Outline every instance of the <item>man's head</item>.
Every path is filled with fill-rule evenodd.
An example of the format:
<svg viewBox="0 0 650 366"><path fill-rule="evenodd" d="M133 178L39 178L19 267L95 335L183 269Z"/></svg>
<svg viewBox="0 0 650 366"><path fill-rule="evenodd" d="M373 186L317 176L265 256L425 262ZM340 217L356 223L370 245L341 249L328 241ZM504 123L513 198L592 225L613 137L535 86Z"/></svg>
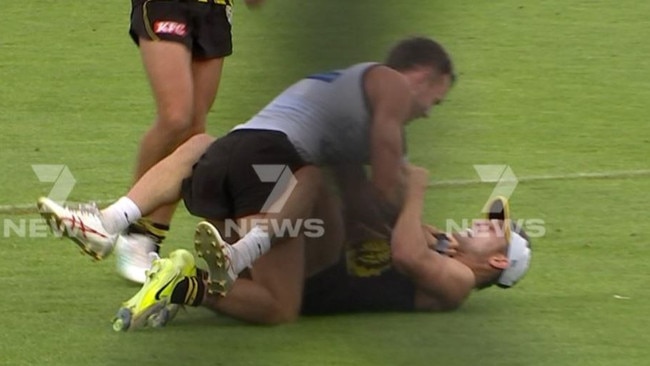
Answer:
<svg viewBox="0 0 650 366"><path fill-rule="evenodd" d="M490 203L490 210L486 218L474 221L471 229L461 233L457 233L453 235L458 244L457 254L454 258L465 264L474 272L476 279L476 286L479 290L495 284L503 288L510 288L524 276L528 269L531 257L530 240L526 233L510 219L508 201L502 197L498 197Z"/></svg>
<svg viewBox="0 0 650 366"><path fill-rule="evenodd" d="M424 37L413 37L399 41L390 51L385 62L385 65L401 73L405 76L411 87L416 103L415 117L426 116L432 106L440 104L455 80L455 76L451 59L442 46L434 40Z"/></svg>

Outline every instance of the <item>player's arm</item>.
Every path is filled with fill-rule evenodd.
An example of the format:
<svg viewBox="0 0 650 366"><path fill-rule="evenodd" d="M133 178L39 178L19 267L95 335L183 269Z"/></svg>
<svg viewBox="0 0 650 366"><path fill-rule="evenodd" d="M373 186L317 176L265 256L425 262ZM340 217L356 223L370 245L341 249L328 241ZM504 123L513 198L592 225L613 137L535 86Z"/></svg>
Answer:
<svg viewBox="0 0 650 366"><path fill-rule="evenodd" d="M391 246L392 264L401 272L413 280L418 290L432 300L428 310L450 310L459 307L474 287L474 275L470 270L452 259L442 255L429 248L422 225L422 215L428 176L426 170L419 168L410 168L408 177L404 204L392 233Z"/></svg>
<svg viewBox="0 0 650 366"><path fill-rule="evenodd" d="M364 85L371 108L372 118L370 133L370 147L371 181L383 198L399 208L402 198L402 170L404 163L403 128L411 113L412 107L411 92L401 74L385 66L377 66L368 71Z"/></svg>
<svg viewBox="0 0 650 366"><path fill-rule="evenodd" d="M356 222L361 223L372 229L384 228L387 225L392 226L398 214L398 208L383 200L381 196L368 178L364 166L356 164L340 165L332 168L339 188L341 198L345 208L345 216L347 222Z"/></svg>

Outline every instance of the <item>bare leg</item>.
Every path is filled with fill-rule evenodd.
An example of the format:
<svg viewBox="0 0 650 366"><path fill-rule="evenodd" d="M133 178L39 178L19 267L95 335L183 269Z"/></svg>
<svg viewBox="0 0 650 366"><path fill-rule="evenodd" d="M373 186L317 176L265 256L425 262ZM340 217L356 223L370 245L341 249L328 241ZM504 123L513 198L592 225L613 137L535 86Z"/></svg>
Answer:
<svg viewBox="0 0 650 366"><path fill-rule="evenodd" d="M198 134L188 140L177 149L173 153L162 160L148 171L141 178L131 189L127 195L138 207L143 215L146 215L158 207L166 204L178 202L180 198L181 188L181 184L183 180L191 175L192 166L198 161L200 157L214 140L214 138L205 134Z"/></svg>
<svg viewBox="0 0 650 366"><path fill-rule="evenodd" d="M215 139L203 133L195 136L182 145L173 153L151 168L132 188L127 195L106 208L102 212L102 222L107 231L114 234L120 233L141 216L145 215L153 210L166 204L177 202L180 198L182 181L191 175L193 165L198 161L200 157Z"/></svg>
<svg viewBox="0 0 650 366"><path fill-rule="evenodd" d="M253 279L239 278L226 297L207 294L202 305L217 312L250 322L261 324L275 324L293 321L299 315L304 278L325 268L338 260L341 254L344 238L340 202L334 194L326 189L322 189L317 198L316 205L310 218L323 220L324 226L323 236L307 238L307 254L296 241L282 241L275 244L269 252L256 261L251 272ZM306 255L308 274L303 269L303 261Z"/></svg>
<svg viewBox="0 0 650 366"><path fill-rule="evenodd" d="M281 315L283 311L282 306L265 287L249 279L243 278L237 278L235 284L226 297L206 294L202 305L207 308L222 314L230 316L246 322L269 325L279 324L283 322Z"/></svg>
<svg viewBox="0 0 650 366"><path fill-rule="evenodd" d="M251 270L251 279L238 279L235 285L226 297L208 296L203 305L207 306L224 314L245 321L264 324L277 324L295 321L299 314L302 296L302 289L304 274L304 253L303 238L294 238L275 245L271 251L259 259Z"/></svg>
<svg viewBox="0 0 650 366"><path fill-rule="evenodd" d="M138 180L146 171L174 150L185 139L191 124L193 112L193 101L194 97L190 51L183 45L179 43L162 41L152 41L141 38L139 47L143 64L149 80L157 108L156 118L153 125L146 133L141 142L136 168L134 181Z"/></svg>
<svg viewBox="0 0 650 366"><path fill-rule="evenodd" d="M191 124L184 138L188 138L196 134L200 134L205 132L207 120L207 116L215 100L218 90L223 68L224 58L200 60L193 60L191 65L192 71L193 93L194 97L193 102L193 111ZM152 222L160 224L169 225L178 202L176 201L170 201L171 204L159 208L147 215Z"/></svg>

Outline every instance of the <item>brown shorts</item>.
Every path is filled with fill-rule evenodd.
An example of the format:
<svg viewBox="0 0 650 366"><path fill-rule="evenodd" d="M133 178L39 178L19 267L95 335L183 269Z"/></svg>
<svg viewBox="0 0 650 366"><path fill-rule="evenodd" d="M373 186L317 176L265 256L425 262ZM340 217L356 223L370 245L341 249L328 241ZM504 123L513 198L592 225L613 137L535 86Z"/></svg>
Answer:
<svg viewBox="0 0 650 366"><path fill-rule="evenodd" d="M203 59L224 57L232 54L232 41L230 17L231 7L228 0L132 0L131 22L129 32L135 43L139 44L140 38L151 40L161 40L182 43L192 52L193 58Z"/></svg>

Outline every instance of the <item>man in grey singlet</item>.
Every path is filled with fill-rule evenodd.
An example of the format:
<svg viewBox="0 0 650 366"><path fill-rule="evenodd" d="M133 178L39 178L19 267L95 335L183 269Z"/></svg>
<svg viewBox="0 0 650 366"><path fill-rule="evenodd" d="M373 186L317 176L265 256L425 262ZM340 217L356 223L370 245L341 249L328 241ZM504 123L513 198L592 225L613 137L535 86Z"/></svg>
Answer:
<svg viewBox="0 0 650 366"><path fill-rule="evenodd" d="M206 218L228 238L228 221L234 219L245 235L233 245L224 244L224 256L228 258L229 278L225 285L212 284L210 289L224 295L238 274L255 263L248 274L255 286L261 286L258 302L276 303L278 321L293 320L299 315L304 268L303 264L304 226L300 235L277 228L295 227L314 218L314 209L326 195L320 166L346 166L337 170L346 175L346 179L369 180L374 193L368 201L383 202L388 206L400 207L404 164L404 127L409 121L427 116L430 108L442 101L454 81L452 62L442 46L430 39L418 37L403 40L393 47L384 63L360 63L344 69L309 76L289 87L251 119L211 145L193 169L192 176L183 183L183 197L188 210L194 215ZM197 250L215 270L219 266L210 263L210 247L199 244ZM234 315L250 317L246 306L239 306ZM336 220L327 211L321 222ZM327 235L324 223L322 232L312 231L315 235ZM369 179L363 170L365 165L370 165ZM204 187L218 187L206 191ZM206 232L217 232L207 227Z"/></svg>

